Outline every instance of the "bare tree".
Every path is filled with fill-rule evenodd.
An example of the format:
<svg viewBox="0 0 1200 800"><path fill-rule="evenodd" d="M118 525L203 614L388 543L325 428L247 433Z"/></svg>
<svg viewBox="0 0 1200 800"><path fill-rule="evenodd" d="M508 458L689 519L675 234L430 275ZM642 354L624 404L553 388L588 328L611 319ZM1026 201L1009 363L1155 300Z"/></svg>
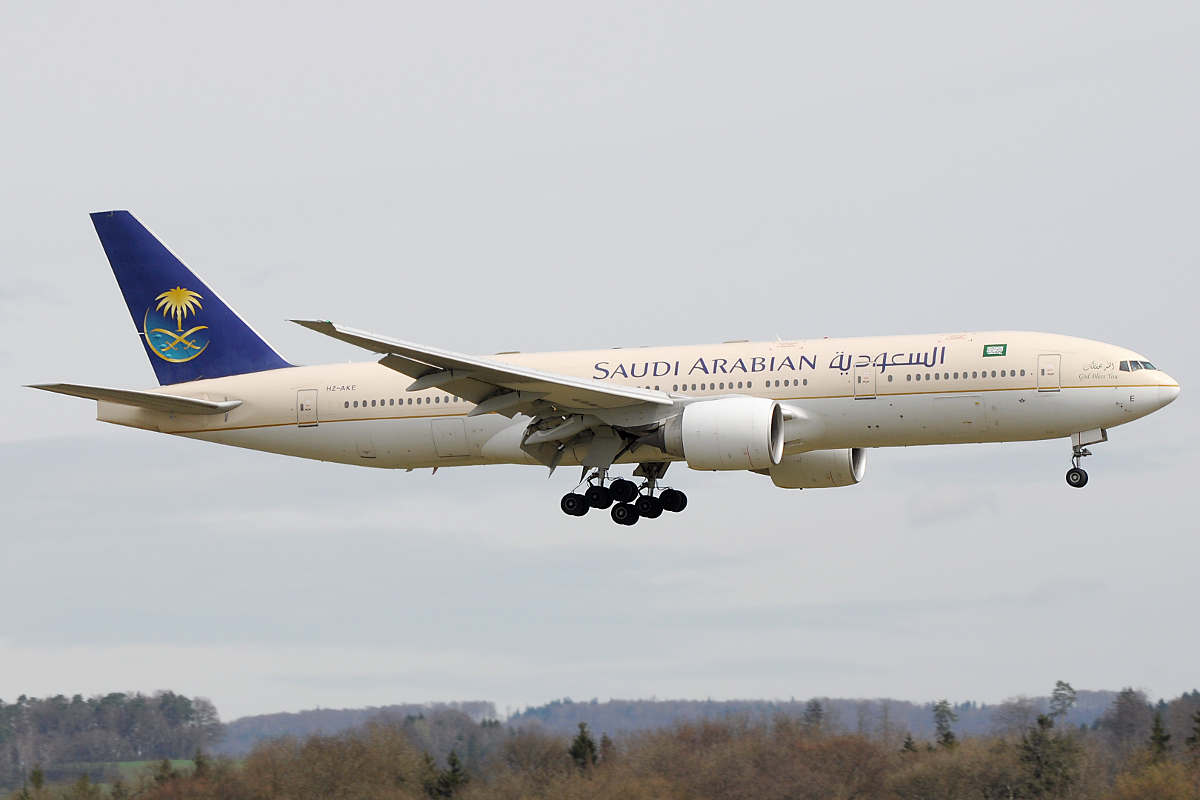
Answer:
<svg viewBox="0 0 1200 800"><path fill-rule="evenodd" d="M992 717L995 730L1000 734L1009 737L1018 738L1032 727L1037 716L1038 710L1036 701L1025 695L1019 695L1007 699L994 709Z"/></svg>

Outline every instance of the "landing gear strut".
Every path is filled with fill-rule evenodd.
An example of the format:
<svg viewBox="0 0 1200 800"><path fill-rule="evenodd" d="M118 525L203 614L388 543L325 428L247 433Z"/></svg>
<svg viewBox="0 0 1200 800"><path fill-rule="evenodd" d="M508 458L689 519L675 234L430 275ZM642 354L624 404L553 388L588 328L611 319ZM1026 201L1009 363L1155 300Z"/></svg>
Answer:
<svg viewBox="0 0 1200 800"><path fill-rule="evenodd" d="M1088 479L1088 473L1079 466L1082 458L1091 455L1091 452L1085 447L1076 444L1073 448L1072 462L1073 466L1066 472L1066 480L1069 485L1074 488L1081 488L1087 485Z"/></svg>
<svg viewBox="0 0 1200 800"><path fill-rule="evenodd" d="M563 496L560 505L563 512L571 516L584 516L591 508L602 509L611 508L610 515L614 522L623 525L633 525L643 517L651 519L657 518L665 511L676 513L683 511L687 505L687 496L681 491L671 488L663 489L656 495L659 480L670 464L653 462L640 465L634 474L644 479L640 486L633 481L621 478L613 480L606 486L607 469L597 469L585 478L589 485L584 492L575 491Z"/></svg>

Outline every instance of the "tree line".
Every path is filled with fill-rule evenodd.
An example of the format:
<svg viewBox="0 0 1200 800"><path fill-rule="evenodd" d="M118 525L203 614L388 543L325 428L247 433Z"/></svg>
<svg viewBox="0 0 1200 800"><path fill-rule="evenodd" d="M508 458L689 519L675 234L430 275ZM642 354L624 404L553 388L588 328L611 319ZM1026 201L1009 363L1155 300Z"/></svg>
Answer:
<svg viewBox="0 0 1200 800"><path fill-rule="evenodd" d="M223 728L214 705L205 698L189 698L167 690L150 695L114 693L87 698L77 695L69 699L62 695L43 698L20 697L13 703L0 702L0 786L21 785L36 764L44 774L55 775L61 766L69 771L72 764L94 764L166 758L177 759L190 758L199 750L213 747L221 739Z"/></svg>
<svg viewBox="0 0 1200 800"><path fill-rule="evenodd" d="M818 698L805 702L797 713L749 714L679 720L662 728L596 732L582 721L570 735L535 725L516 727L494 720L475 721L454 708L403 716L381 715L361 726L337 733L262 739L240 760L199 756L187 770L163 761L129 782L100 787L83 775L58 787L43 781L20 789L13 800L171 799L286 800L316 797L411 800L449 798L498 800L620 798L631 800L646 798L855 800L973 800L1055 798L1086 800L1197 800L1200 796L1200 696L1196 692L1155 704L1133 688L1122 690L1092 726L1069 722L1079 697L1069 684L1060 681L1046 706L1025 722L1012 723L981 736L958 731L956 706L944 700L928 706L928 736L900 727L857 730L841 721Z"/></svg>

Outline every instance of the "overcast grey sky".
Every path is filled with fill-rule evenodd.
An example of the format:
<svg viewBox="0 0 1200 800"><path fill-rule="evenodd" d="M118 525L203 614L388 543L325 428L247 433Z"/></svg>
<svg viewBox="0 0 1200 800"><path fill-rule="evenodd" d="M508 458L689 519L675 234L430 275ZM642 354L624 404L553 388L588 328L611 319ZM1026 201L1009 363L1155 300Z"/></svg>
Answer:
<svg viewBox="0 0 1200 800"><path fill-rule="evenodd" d="M298 708L480 698L515 707L556 698L865 696L992 701L1070 681L1078 688L1144 687L1159 697L1200 684L1195 491L1200 424L1195 410L1200 189L1200 8L1193 3L1101 4L342 4L218 4L6 4L0 29L0 411L0 608L0 696L165 688L212 697L225 717ZM92 403L19 388L57 380L145 389L155 381L86 213L113 208L133 210L295 364L363 358L359 351L284 322L312 316L471 353L1010 328L1077 334L1138 349L1183 383L1180 400L1095 447L1087 490L1066 487L1067 442L871 451L865 483L849 489L785 492L758 475L670 474L692 499L687 513L621 529L599 514L569 520L556 507L577 475L514 467L395 473L308 463L97 424Z"/></svg>

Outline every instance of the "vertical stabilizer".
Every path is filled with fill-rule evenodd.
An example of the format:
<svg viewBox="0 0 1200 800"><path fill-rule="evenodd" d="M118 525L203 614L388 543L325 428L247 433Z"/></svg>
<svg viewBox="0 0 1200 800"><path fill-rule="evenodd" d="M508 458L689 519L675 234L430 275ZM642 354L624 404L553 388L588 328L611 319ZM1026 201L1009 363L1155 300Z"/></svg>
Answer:
<svg viewBox="0 0 1200 800"><path fill-rule="evenodd" d="M128 211L115 210L90 215L160 384L164 385L281 368L291 366L223 300Z"/></svg>

